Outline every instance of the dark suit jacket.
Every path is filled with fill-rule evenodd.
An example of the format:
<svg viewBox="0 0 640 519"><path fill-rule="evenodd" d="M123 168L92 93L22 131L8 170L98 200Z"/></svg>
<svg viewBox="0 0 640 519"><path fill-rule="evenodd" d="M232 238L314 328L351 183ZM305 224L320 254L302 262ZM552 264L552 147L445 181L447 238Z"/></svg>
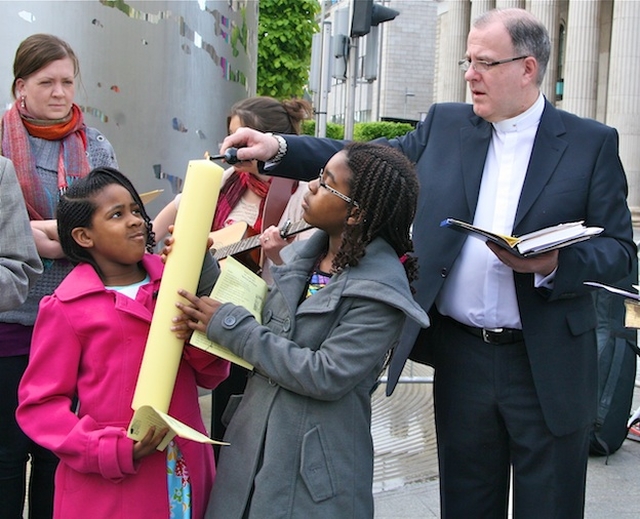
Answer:
<svg viewBox="0 0 640 519"><path fill-rule="evenodd" d="M524 336L536 388L547 425L554 434L563 435L594 422L597 386L596 315L589 289L582 283L587 280L614 283L629 273L636 254L630 214L626 203L627 189L626 177L618 156L618 138L616 130L592 120L583 119L556 109L547 101L536 137L517 211L513 234L519 235L562 222L584 220L587 225L602 226L605 230L599 237L561 249L553 290L534 288L532 274L514 274ZM447 216L472 222L476 206L484 163L491 138L492 126L474 113L470 104L433 104L426 120L413 131L400 138L385 142L399 149L416 164L420 185L420 193L413 231L415 249L420 265L419 278L415 283L416 299L425 310L430 310L464 242L465 235L439 226ZM316 178L318 169L344 142L287 136L288 151L279 169L308 180ZM412 348L429 348L428 340L416 342L420 327L409 321L391 360L387 393L392 392Z"/></svg>

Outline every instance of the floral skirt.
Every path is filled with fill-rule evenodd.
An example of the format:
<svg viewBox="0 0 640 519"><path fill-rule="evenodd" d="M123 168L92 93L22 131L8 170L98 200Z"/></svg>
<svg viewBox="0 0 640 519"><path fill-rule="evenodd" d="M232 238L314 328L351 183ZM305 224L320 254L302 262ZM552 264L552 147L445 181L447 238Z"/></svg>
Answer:
<svg viewBox="0 0 640 519"><path fill-rule="evenodd" d="M191 519L191 486L189 473L185 462L181 452L176 442L172 440L167 447L167 476L170 516L170 519Z"/></svg>

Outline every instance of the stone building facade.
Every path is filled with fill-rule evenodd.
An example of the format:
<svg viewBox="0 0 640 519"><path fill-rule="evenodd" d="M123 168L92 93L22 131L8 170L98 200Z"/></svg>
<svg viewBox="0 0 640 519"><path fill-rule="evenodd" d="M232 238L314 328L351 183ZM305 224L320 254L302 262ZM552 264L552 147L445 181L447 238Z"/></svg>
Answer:
<svg viewBox="0 0 640 519"><path fill-rule="evenodd" d="M439 2L438 27L438 59L435 101L468 101L468 90L456 62L465 55L466 37L472 21L478 14L493 8L517 7L526 9L538 17L548 28L552 42L552 53L542 90L546 97L558 107L581 116L595 119L617 129L620 139L620 156L627 175L629 186L628 201L633 213L635 224L640 224L640 31L636 30L640 23L640 1L634 0L447 0Z"/></svg>
<svg viewBox="0 0 640 519"><path fill-rule="evenodd" d="M380 25L380 66L377 80L371 83L358 82L355 112L355 121L390 119L419 120L427 111L432 102L469 101L468 89L457 64L466 52L466 38L473 20L481 13L493 8L519 7L529 10L548 27L552 43L552 53L542 89L546 97L559 108L602 122L617 129L620 139L620 154L629 182L629 202L636 224L640 225L640 30L640 0L375 0L400 12L395 20ZM339 123L344 115L344 84L334 80L328 107L329 119ZM348 6L351 0L333 0L330 12L338 8ZM360 55L367 45L361 44Z"/></svg>
<svg viewBox="0 0 640 519"><path fill-rule="evenodd" d="M396 10L399 14L396 19L379 25L379 53L376 80L367 82L364 64L366 57L368 36L359 38L358 76L354 112L355 122L364 122L380 120L399 120L418 121L434 101L436 55L436 35L438 3L432 0L376 0L377 3ZM347 89L346 80L333 78L328 100L328 115L331 122L344 123ZM334 0L328 3L327 17L333 24L333 35L340 31L336 18L336 10L348 10L352 0Z"/></svg>

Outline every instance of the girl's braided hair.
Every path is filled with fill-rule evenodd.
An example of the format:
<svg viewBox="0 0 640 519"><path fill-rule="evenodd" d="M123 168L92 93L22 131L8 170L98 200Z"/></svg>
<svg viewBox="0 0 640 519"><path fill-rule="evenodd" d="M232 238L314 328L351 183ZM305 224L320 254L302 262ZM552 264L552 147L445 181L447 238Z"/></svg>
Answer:
<svg viewBox="0 0 640 519"><path fill-rule="evenodd" d="M57 225L60 242L64 253L73 264L88 263L92 265L101 276L101 271L88 250L80 246L72 236L73 229L79 227L91 228L93 216L98 207L95 202L95 196L108 185L117 184L127 189L138 206L147 229L147 239L146 250L152 254L155 243L155 236L152 230L152 225L141 198L130 180L118 170L108 167L98 167L91 171L86 177L76 180L61 197L57 207Z"/></svg>
<svg viewBox="0 0 640 519"><path fill-rule="evenodd" d="M350 196L358 205L356 225L346 225L340 249L333 261L333 269L338 270L349 265L354 266L365 254L365 248L375 237L381 237L391 245L402 260L410 283L417 278L417 259L409 254L414 251L411 236L411 227L416 210L419 185L413 164L400 152L390 147L371 143L353 142L344 147L348 167L352 173L349 180Z"/></svg>

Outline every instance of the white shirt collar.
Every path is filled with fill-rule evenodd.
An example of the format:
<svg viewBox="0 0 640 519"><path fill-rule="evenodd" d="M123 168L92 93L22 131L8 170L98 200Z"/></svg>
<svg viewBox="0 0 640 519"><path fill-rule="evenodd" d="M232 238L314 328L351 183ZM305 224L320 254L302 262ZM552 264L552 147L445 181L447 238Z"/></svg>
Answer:
<svg viewBox="0 0 640 519"><path fill-rule="evenodd" d="M503 133L522 131L534 125L538 125L545 107L544 96L540 93L536 101L531 107L524 112L512 118L494 123L492 123L495 131Z"/></svg>

